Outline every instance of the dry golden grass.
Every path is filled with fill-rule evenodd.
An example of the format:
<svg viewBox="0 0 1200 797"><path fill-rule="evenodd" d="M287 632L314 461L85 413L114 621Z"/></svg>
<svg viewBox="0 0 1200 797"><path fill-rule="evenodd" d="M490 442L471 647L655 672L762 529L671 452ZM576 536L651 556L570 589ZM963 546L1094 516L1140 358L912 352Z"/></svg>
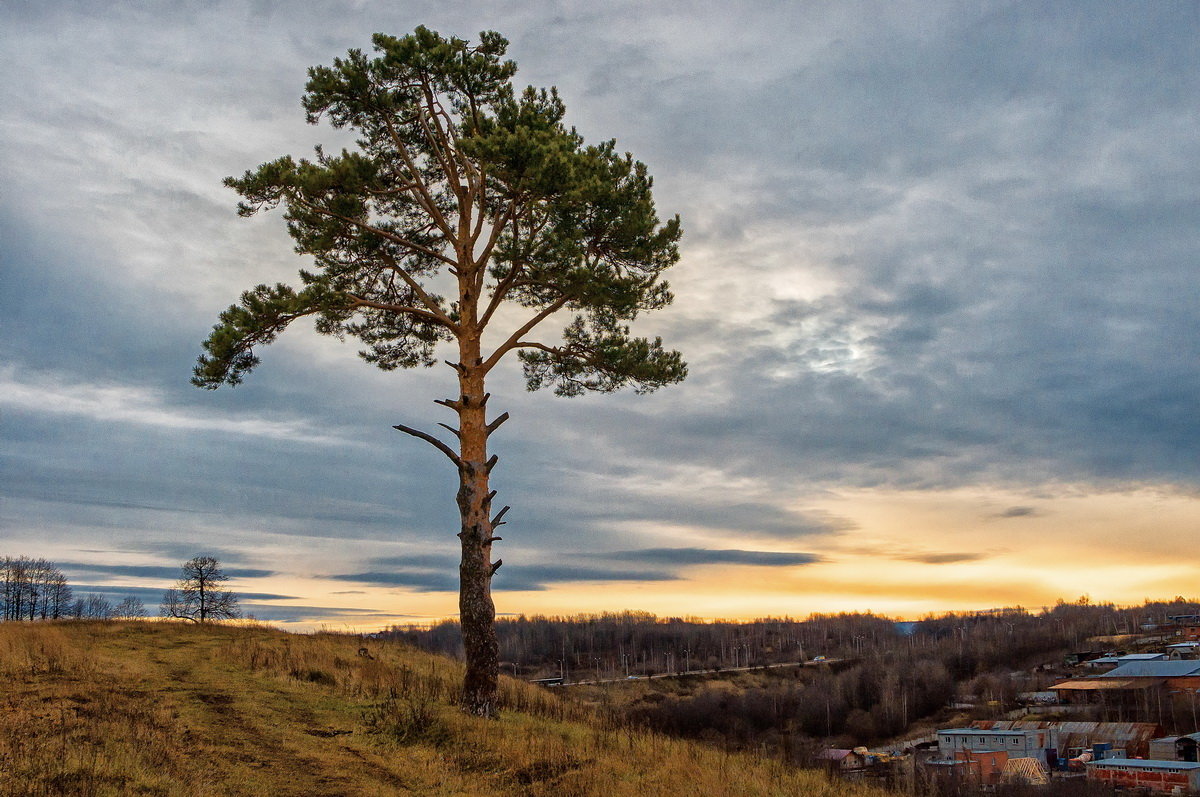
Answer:
<svg viewBox="0 0 1200 797"><path fill-rule="evenodd" d="M570 796L731 795L879 795L883 792L828 781L820 774L791 771L771 762L614 726L583 706L536 687L506 679L502 691L503 711L499 721L464 716L452 702L462 670L457 663L393 643L369 643L371 658L359 657L357 638L330 634L299 636L255 626L199 626L145 622L0 623L0 795L435 795L541 795Z"/></svg>

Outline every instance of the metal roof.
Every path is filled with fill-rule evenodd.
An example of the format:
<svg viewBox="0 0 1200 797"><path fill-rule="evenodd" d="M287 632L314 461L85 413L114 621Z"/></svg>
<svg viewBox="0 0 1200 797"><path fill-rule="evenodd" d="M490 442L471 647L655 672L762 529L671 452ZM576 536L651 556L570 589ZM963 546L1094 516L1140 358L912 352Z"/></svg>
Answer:
<svg viewBox="0 0 1200 797"><path fill-rule="evenodd" d="M1200 661L1189 661L1185 660L1161 661L1135 661L1126 663L1109 672L1097 676L1097 678L1107 678L1182 677L1200 674Z"/></svg>
<svg viewBox="0 0 1200 797"><path fill-rule="evenodd" d="M1103 656L1086 661L1084 664L1091 665L1107 664L1120 665L1132 662L1165 660L1167 657L1167 653L1137 653L1117 656Z"/></svg>
<svg viewBox="0 0 1200 797"><path fill-rule="evenodd" d="M1119 657L1111 656L1105 656L1085 661L1084 664L1089 665L1111 664L1115 666L1121 663Z"/></svg>
<svg viewBox="0 0 1200 797"><path fill-rule="evenodd" d="M972 722L972 727L1003 729L1057 729L1060 739L1060 747L1073 746L1082 746L1097 741L1106 741L1126 743L1148 742L1161 734L1162 728L1155 723L1075 721L1066 722L1015 720L996 720ZM1081 736L1087 740L1077 745L1066 743L1076 741L1065 737L1069 736Z"/></svg>
<svg viewBox="0 0 1200 797"><path fill-rule="evenodd" d="M1116 767L1122 767L1138 769L1156 770L1160 769L1195 770L1200 769L1200 763L1194 762L1119 758L1113 758L1087 762L1086 766L1099 768Z"/></svg>
<svg viewBox="0 0 1200 797"><path fill-rule="evenodd" d="M1119 679L1097 677L1093 678L1072 680L1055 685L1049 688L1054 691L1080 690L1085 691L1147 689L1160 683L1162 679L1133 678Z"/></svg>
<svg viewBox="0 0 1200 797"><path fill-rule="evenodd" d="M1180 739L1190 739L1194 741L1200 742L1200 732L1180 735L1167 736L1155 739L1152 741L1159 742L1174 742Z"/></svg>

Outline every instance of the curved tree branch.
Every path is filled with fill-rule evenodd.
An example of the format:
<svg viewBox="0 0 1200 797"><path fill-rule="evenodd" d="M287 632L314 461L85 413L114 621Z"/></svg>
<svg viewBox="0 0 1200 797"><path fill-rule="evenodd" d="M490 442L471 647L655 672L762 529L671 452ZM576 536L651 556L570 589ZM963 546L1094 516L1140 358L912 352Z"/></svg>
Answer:
<svg viewBox="0 0 1200 797"><path fill-rule="evenodd" d="M420 439L424 440L432 445L444 454L461 470L465 467L463 460L446 444L437 438L425 432L403 425L394 425L393 428Z"/></svg>
<svg viewBox="0 0 1200 797"><path fill-rule="evenodd" d="M529 332L544 320L563 307L570 300L565 294L557 299L512 333L509 338L494 351L483 364L482 369L485 374L491 370L502 358L506 354L514 348L523 336Z"/></svg>
<svg viewBox="0 0 1200 797"><path fill-rule="evenodd" d="M447 328L452 332L457 333L459 328L447 319L441 316L419 308L402 305L397 305L369 300L347 293L354 308L364 307L397 313L412 315Z"/></svg>
<svg viewBox="0 0 1200 797"><path fill-rule="evenodd" d="M435 222L443 234L453 243L455 237L454 232L445 216L438 207L431 194L427 185L419 178L420 172L407 147L401 139L390 116L385 113L381 114L393 145L414 178L417 190L415 195L420 204Z"/></svg>
<svg viewBox="0 0 1200 797"><path fill-rule="evenodd" d="M339 220L413 250L422 253L439 260L451 266L457 266L456 260L438 251L409 240L403 237L347 216L337 213L296 196L293 201L311 211L335 219Z"/></svg>

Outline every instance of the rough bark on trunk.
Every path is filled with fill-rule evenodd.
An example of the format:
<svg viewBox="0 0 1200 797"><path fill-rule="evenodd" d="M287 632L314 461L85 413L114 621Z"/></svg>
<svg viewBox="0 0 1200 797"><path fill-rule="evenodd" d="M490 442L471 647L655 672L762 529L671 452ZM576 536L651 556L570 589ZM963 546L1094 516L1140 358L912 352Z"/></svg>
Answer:
<svg viewBox="0 0 1200 797"><path fill-rule="evenodd" d="M460 459L460 483L457 498L461 521L460 599L460 624L466 660L462 705L467 712L481 716L495 716L498 685L498 645L494 626L495 609L491 594L491 580L496 568L491 561L493 529L489 475L495 460L489 461L487 455L486 393L477 342L467 340L461 345L459 417Z"/></svg>

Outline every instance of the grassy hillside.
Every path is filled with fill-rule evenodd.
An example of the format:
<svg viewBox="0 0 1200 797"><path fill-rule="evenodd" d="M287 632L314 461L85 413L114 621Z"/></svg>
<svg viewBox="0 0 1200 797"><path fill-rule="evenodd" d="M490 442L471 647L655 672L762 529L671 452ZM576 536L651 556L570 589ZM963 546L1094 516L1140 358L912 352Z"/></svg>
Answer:
<svg viewBox="0 0 1200 797"><path fill-rule="evenodd" d="M502 719L490 721L464 716L452 703L461 668L454 662L395 643L370 643L371 659L358 656L358 639L337 635L296 636L263 627L199 626L151 622L0 623L0 795L570 795L809 795L816 797L881 794L826 780L822 775L790 771L770 762L608 725L584 707L520 682L504 680Z"/></svg>

